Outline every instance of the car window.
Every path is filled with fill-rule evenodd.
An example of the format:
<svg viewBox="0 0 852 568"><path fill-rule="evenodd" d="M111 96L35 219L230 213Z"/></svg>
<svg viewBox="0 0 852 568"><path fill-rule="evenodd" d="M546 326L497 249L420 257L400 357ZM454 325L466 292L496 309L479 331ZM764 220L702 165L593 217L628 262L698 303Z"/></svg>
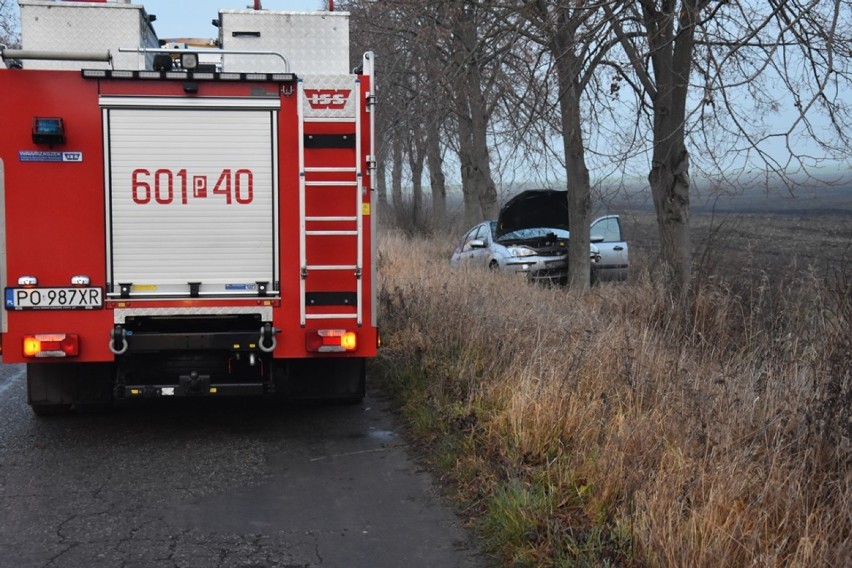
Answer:
<svg viewBox="0 0 852 568"><path fill-rule="evenodd" d="M467 233L463 239L463 244L460 251L465 252L471 250L470 242L478 238L477 235L481 227L477 226L472 229Z"/></svg>
<svg viewBox="0 0 852 568"><path fill-rule="evenodd" d="M475 238L483 240L487 243L488 239L488 230L486 225L479 225Z"/></svg>
<svg viewBox="0 0 852 568"><path fill-rule="evenodd" d="M623 240L621 234L620 223L618 217L607 217L595 222L591 231L592 235L603 237L603 242L619 242Z"/></svg>

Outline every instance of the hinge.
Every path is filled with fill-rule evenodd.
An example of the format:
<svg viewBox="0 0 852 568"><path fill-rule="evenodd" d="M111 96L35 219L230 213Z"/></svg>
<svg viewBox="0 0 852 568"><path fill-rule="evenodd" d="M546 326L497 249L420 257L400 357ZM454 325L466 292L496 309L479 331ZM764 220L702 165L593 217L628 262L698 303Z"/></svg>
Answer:
<svg viewBox="0 0 852 568"><path fill-rule="evenodd" d="M371 107L375 106L377 104L377 100L376 95L370 92L369 91L366 95L366 100L367 112L371 111Z"/></svg>
<svg viewBox="0 0 852 568"><path fill-rule="evenodd" d="M300 275L302 280L305 280L308 276L308 271L307 267L303 266L302 268L301 266Z"/></svg>
<svg viewBox="0 0 852 568"><path fill-rule="evenodd" d="M360 280L362 276L362 271L361 267L356 267L355 272L355 277Z"/></svg>

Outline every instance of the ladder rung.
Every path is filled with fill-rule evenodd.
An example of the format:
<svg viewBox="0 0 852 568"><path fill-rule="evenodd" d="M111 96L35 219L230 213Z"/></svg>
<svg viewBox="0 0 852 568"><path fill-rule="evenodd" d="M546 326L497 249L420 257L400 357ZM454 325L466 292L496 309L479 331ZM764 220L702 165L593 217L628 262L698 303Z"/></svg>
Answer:
<svg viewBox="0 0 852 568"><path fill-rule="evenodd" d="M307 271L316 270L330 271L341 270L356 270L358 267L355 265L309 265L305 267Z"/></svg>
<svg viewBox="0 0 852 568"><path fill-rule="evenodd" d="M324 187L354 187L358 185L358 181L312 181L305 181L305 186Z"/></svg>
<svg viewBox="0 0 852 568"><path fill-rule="evenodd" d="M356 236L358 233L358 231L351 231L342 230L338 231L305 231L305 235L310 236Z"/></svg>
<svg viewBox="0 0 852 568"><path fill-rule="evenodd" d="M348 313L344 314L305 314L305 319L335 319L346 318L353 319L357 317L357 313Z"/></svg>
<svg viewBox="0 0 852 568"><path fill-rule="evenodd" d="M319 173L357 173L357 167L350 167L304 167L304 173L308 173L312 172Z"/></svg>
<svg viewBox="0 0 852 568"><path fill-rule="evenodd" d="M304 218L307 221L330 222L333 221L347 221L352 222L357 221L357 216L308 216Z"/></svg>
<svg viewBox="0 0 852 568"><path fill-rule="evenodd" d="M335 117L331 118L327 117L304 117L302 122L309 123L336 123L355 124L356 122L355 117Z"/></svg>

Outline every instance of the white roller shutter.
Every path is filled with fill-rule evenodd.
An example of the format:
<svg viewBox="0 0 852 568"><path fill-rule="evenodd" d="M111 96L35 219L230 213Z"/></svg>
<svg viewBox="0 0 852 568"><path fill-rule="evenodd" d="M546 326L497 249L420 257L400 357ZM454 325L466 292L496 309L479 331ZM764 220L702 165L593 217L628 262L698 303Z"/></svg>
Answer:
<svg viewBox="0 0 852 568"><path fill-rule="evenodd" d="M267 107L278 101L218 101L215 109L191 99L187 108L184 99L150 101L101 98L105 119L108 222L108 268L115 295L122 284L132 284L131 296L187 296L193 291L189 283L200 283L199 296L256 293L256 282L266 282L270 291L277 279L275 236L277 229L277 154L276 109Z"/></svg>

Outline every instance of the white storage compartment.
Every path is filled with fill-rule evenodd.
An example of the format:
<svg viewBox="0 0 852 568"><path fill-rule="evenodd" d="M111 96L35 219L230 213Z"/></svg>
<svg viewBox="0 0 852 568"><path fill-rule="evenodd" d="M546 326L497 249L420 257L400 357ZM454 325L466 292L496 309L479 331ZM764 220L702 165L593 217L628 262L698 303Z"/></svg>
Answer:
<svg viewBox="0 0 852 568"><path fill-rule="evenodd" d="M143 48L158 48L158 40L143 6L115 0L106 2L73 2L38 0L20 0L22 46L24 50L78 52L112 52L114 69L141 69L150 68L152 55L147 56L134 53L118 53L118 47ZM72 70L102 68L111 68L108 62L94 62L26 60L24 66L30 69L67 69Z"/></svg>
<svg viewBox="0 0 852 568"><path fill-rule="evenodd" d="M219 12L220 31L219 40L223 50L238 50L273 51L283 54L289 64L289 71L299 75L310 74L349 74L349 12L287 12L244 10L224 10ZM237 72L285 72L284 63L278 57L247 55L225 55L224 60L224 71Z"/></svg>
<svg viewBox="0 0 852 568"><path fill-rule="evenodd" d="M132 284L131 296L191 296L190 282L199 283L199 296L258 294L257 282L267 282L270 290L277 278L277 123L278 99L212 100L102 97L101 104L104 109L107 191L108 279L115 284Z"/></svg>

